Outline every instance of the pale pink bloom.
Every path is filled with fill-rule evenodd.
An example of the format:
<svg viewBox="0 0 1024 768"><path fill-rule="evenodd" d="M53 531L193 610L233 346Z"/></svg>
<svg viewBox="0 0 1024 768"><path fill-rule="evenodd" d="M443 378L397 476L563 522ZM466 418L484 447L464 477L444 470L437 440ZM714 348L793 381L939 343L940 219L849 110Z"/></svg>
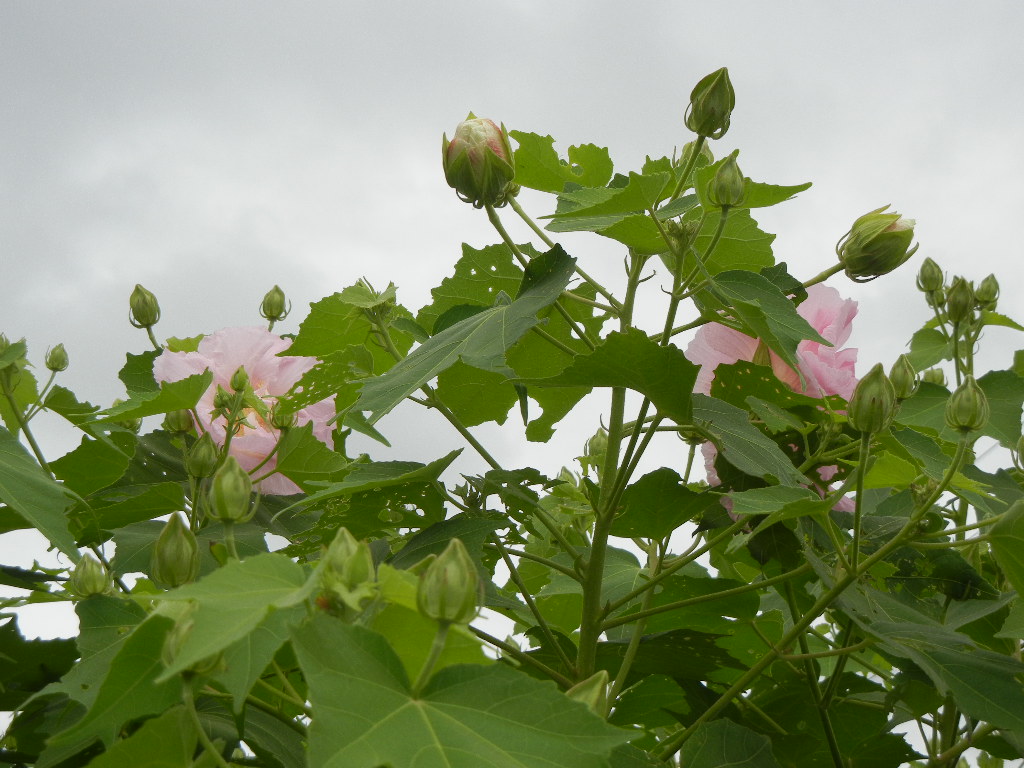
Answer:
<svg viewBox="0 0 1024 768"><path fill-rule="evenodd" d="M798 345L796 355L799 370L807 385L801 385L800 375L773 352L769 353L771 366L777 378L794 390L816 397L839 395L848 401L858 380L855 373L857 349L841 348L849 338L857 311L857 302L842 298L836 289L818 283L806 289L809 297L797 307L797 312L824 338L832 343L831 347L809 340L802 340ZM690 361L701 366L695 385L695 392L710 394L715 370L719 365L753 360L760 341L716 322L701 327L684 353ZM709 484L719 486L720 480L713 466L717 452L713 443L703 443L702 448ZM826 484L838 471L837 466L819 467L818 474ZM851 500L843 499L836 505L835 509L846 509Z"/></svg>
<svg viewBox="0 0 1024 768"><path fill-rule="evenodd" d="M276 356L290 347L292 343L260 327L234 327L220 330L203 338L196 352L173 352L166 350L154 360L154 376L158 382L176 381L210 370L213 374L212 383L196 406L200 429L210 432L217 445L225 444L226 424L224 417L213 418L214 400L218 385L230 392L230 379L240 366L245 368L255 394L269 406L286 393L317 363L316 358L299 356L281 357ZM241 430L231 438L230 452L244 469L251 470L272 451L280 433L250 409ZM314 435L328 446L332 444L330 420L335 414L333 398L328 398L296 412L296 427L312 421ZM284 495L300 493L301 489L288 478L276 473L259 482L261 493ZM272 458L257 471L258 476L270 471L276 466L276 456Z"/></svg>

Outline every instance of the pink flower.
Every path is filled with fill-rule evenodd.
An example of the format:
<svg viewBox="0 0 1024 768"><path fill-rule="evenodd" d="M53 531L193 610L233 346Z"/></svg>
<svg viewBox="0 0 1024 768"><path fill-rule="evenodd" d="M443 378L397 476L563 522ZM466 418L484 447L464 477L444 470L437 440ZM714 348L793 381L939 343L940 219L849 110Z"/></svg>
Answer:
<svg viewBox="0 0 1024 768"><path fill-rule="evenodd" d="M154 361L154 377L160 382L181 380L189 376L209 370L213 373L213 381L196 406L200 429L208 431L219 445L225 444L226 424L224 417L213 418L214 400L218 385L230 392L230 379L240 366L245 368L255 394L270 406L281 396L287 393L318 361L311 357L277 357L292 343L260 327L234 327L220 330L202 339L196 352L173 352L166 350ZM230 452L244 469L251 470L266 458L278 441L279 433L253 411L246 413L245 424L231 439ZM336 415L332 397L297 411L295 425L313 422L313 434L326 445L331 445L331 427L327 422ZM283 495L300 493L301 489L288 478L276 473L262 480L257 487L262 493ZM276 468L276 459L272 458L257 471L261 475Z"/></svg>
<svg viewBox="0 0 1024 768"><path fill-rule="evenodd" d="M807 383L806 389L801 386L799 375L774 353L770 353L772 368L778 378L795 390L817 397L838 395L848 400L858 379L854 373L858 350L840 348L849 338L858 307L855 301L842 299L835 289L820 284L808 287L808 298L797 307L797 312L823 337L835 346L829 347L807 339L799 343L796 354L799 369ZM709 395L716 366L722 364L732 364L741 360L752 361L759 341L723 325L713 323L701 327L685 351L686 357L692 362L701 366L694 391Z"/></svg>

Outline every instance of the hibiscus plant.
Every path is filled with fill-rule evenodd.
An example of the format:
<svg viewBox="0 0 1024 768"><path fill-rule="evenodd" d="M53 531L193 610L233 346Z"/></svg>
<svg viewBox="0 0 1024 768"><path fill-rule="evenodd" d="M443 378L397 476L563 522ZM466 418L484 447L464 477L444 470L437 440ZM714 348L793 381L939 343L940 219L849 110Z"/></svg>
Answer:
<svg viewBox="0 0 1024 768"><path fill-rule="evenodd" d="M899 359L856 372L856 351L845 347L857 309L843 287L884 276L914 256L914 223L883 207L857 218L831 254L804 274L777 259L754 214L810 187L758 183L743 176L736 153L715 161L710 145L728 131L736 96L724 68L696 84L684 120L694 139L676 153L615 174L608 150L582 143L559 157L551 137L516 131L471 114L442 145L442 166L449 185L493 224L500 241L480 249L466 245L455 267L417 313L362 280L313 304L292 336L272 332L291 307L276 285L260 307L267 324L160 340L158 298L139 285L130 297L131 318L153 349L126 355L123 401L101 409L53 381L69 362L62 346L46 354L50 380L38 385L24 341L0 340L0 532L34 527L50 542L60 566L0 567L7 593L0 616L0 705L12 715L0 745L0 764L56 767L237 766L361 768L848 767L994 765L1024 757L1024 602L1024 476L1020 464L1024 355L1012 355L1005 370L975 371L975 352L989 326L1024 329L997 311L998 282L949 276L929 258L917 264L919 299L933 315ZM544 443L574 407L594 414L581 451L550 468L509 464L477 427L493 421L515 438ZM622 245L626 276L618 287L595 280L585 252L566 253L559 236L593 232ZM20 606L73 601L80 632L71 639L26 639L17 627ZM62 457L47 456L30 422L46 409L82 432L79 446ZM389 446L428 422L420 443L447 429L466 447L419 464ZM553 196L541 226L522 207L523 189ZM531 238L518 243L504 226L512 219ZM423 416L390 414L406 402Z"/></svg>

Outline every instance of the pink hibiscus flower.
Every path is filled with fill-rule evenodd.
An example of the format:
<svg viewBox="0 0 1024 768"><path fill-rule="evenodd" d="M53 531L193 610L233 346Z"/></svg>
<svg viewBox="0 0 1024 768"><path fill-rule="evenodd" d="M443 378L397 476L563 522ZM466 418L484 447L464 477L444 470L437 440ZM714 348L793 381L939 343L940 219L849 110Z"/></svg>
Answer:
<svg viewBox="0 0 1024 768"><path fill-rule="evenodd" d="M166 349L154 362L154 375L157 381L178 381L209 369L213 374L212 383L196 406L200 429L210 432L216 444L223 445L226 437L226 423L223 417L213 418L214 400L218 385L230 392L230 378L240 366L245 368L253 390L269 407L290 390L317 362L315 357L277 357L292 343L260 327L236 327L223 329L202 338L196 352L172 352ZM231 438L230 452L244 469L251 470L266 458L278 441L279 432L250 410L240 431ZM332 427L327 422L336 415L332 397L297 411L295 425L313 422L313 434L330 447ZM262 493L285 495L300 493L300 487L283 475L275 473L259 482L258 488ZM260 475L270 471L277 465L274 456L258 470Z"/></svg>

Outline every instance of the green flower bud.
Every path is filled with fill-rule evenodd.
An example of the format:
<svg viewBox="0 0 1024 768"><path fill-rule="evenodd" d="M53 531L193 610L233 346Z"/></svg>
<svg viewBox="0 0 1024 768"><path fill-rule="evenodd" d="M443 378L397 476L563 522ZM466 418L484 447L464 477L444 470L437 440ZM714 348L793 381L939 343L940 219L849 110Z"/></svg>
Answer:
<svg viewBox="0 0 1024 768"><path fill-rule="evenodd" d="M266 293L262 301L260 309L260 313L263 318L273 323L284 319L289 313L291 309L290 302L287 302L286 297L283 291L276 283L271 290Z"/></svg>
<svg viewBox="0 0 1024 768"><path fill-rule="evenodd" d="M727 131L730 125L731 113L735 105L735 93L726 68L722 68L701 79L691 92L690 101L684 119L686 127L698 135L716 139L721 138Z"/></svg>
<svg viewBox="0 0 1024 768"><path fill-rule="evenodd" d="M214 409L217 411L226 412L230 410L234 404L234 396L220 385L218 385L213 400Z"/></svg>
<svg viewBox="0 0 1024 768"><path fill-rule="evenodd" d="M250 518L253 511L251 504L252 482L250 476L239 464L233 455L228 457L214 475L209 494L209 507L211 517L222 522L230 522L235 523L244 522Z"/></svg>
<svg viewBox="0 0 1024 768"><path fill-rule="evenodd" d="M249 377L243 365L241 366L234 372L230 380L229 385L234 392L244 392L249 384Z"/></svg>
<svg viewBox="0 0 1024 768"><path fill-rule="evenodd" d="M745 180L736 161L739 150L735 150L719 167L708 190L708 195L713 205L723 208L740 205L745 197Z"/></svg>
<svg viewBox="0 0 1024 768"><path fill-rule="evenodd" d="M198 574L200 565L197 539L179 513L173 513L170 517L156 541L151 557L150 574L156 581L172 588L194 581Z"/></svg>
<svg viewBox="0 0 1024 768"><path fill-rule="evenodd" d="M160 317L160 309L156 296L138 283L130 296L130 323L137 328L150 328L158 322Z"/></svg>
<svg viewBox="0 0 1024 768"><path fill-rule="evenodd" d="M899 213L882 213L890 206L886 205L858 218L849 231L837 244L836 251L848 277L857 282L867 282L892 271L909 259L918 249L918 245L911 247L915 221L903 218Z"/></svg>
<svg viewBox="0 0 1024 768"><path fill-rule="evenodd" d="M853 428L863 433L874 434L887 428L895 413L896 395L893 385L886 376L881 364L877 364L857 383L848 405L848 418Z"/></svg>
<svg viewBox="0 0 1024 768"><path fill-rule="evenodd" d="M45 359L45 364L48 369L53 372L61 372L67 369L69 364L69 359L64 346L61 342L51 349L47 351Z"/></svg>
<svg viewBox="0 0 1024 768"><path fill-rule="evenodd" d="M112 591L112 579L105 566L90 554L85 554L75 567L67 585L69 592L81 598L87 598L94 595L106 594Z"/></svg>
<svg viewBox="0 0 1024 768"><path fill-rule="evenodd" d="M946 379L944 371L938 367L925 370L922 374L922 381L941 386L946 386Z"/></svg>
<svg viewBox="0 0 1024 768"><path fill-rule="evenodd" d="M294 426L296 419L295 413L282 406L276 401L270 411L270 423L273 428L280 430L286 430Z"/></svg>
<svg viewBox="0 0 1024 768"><path fill-rule="evenodd" d="M449 186L455 189L460 199L479 208L489 205L497 207L505 205L518 191L518 186L513 182L515 173L513 154L504 126L499 127L493 121L476 117L471 111L465 120L458 125L450 142L444 134L442 142L442 161L445 177Z"/></svg>
<svg viewBox="0 0 1024 768"><path fill-rule="evenodd" d="M322 578L324 588L353 610L361 611L376 594L375 569L372 554L367 541L357 541L347 528L342 527L338 531L323 556L325 567Z"/></svg>
<svg viewBox="0 0 1024 768"><path fill-rule="evenodd" d="M193 420L191 412L187 409L179 409L167 413L163 421L163 426L167 431L177 434L184 434L190 432L193 427Z"/></svg>
<svg viewBox="0 0 1024 768"><path fill-rule="evenodd" d="M481 586L475 566L460 539L454 537L440 556L430 564L422 574L417 591L417 605L421 615L445 623L468 624L477 614L481 596Z"/></svg>
<svg viewBox="0 0 1024 768"><path fill-rule="evenodd" d="M7 351L10 347L11 343L6 334L0 333L0 355Z"/></svg>
<svg viewBox="0 0 1024 768"><path fill-rule="evenodd" d="M608 672L602 669L584 680L574 685L565 692L569 698L583 703L594 712L603 718L607 713L607 691L609 680Z"/></svg>
<svg viewBox="0 0 1024 768"><path fill-rule="evenodd" d="M193 477L201 479L212 476L217 467L219 459L219 449L213 440L209 432L204 432L202 436L193 444L186 457L185 462L186 471Z"/></svg>
<svg viewBox="0 0 1024 768"><path fill-rule="evenodd" d="M974 291L970 283L961 277L956 277L949 289L945 302L947 318L953 323L961 323L970 318L973 312L975 303Z"/></svg>
<svg viewBox="0 0 1024 768"><path fill-rule="evenodd" d="M889 378L893 386L897 400L901 401L909 398L915 393L918 387L918 381L916 373L907 355L901 354L897 359L889 373Z"/></svg>
<svg viewBox="0 0 1024 768"><path fill-rule="evenodd" d="M930 257L926 257L922 263L917 278L917 287L923 292L928 293L941 290L944 284L944 277L942 269Z"/></svg>
<svg viewBox="0 0 1024 768"><path fill-rule="evenodd" d="M601 426L597 431L588 441L586 447L586 455L594 457L601 457L605 455L608 445L608 431Z"/></svg>
<svg viewBox="0 0 1024 768"><path fill-rule="evenodd" d="M988 422L990 414L990 407L985 394L972 376L968 375L960 386L951 394L946 403L945 416L946 423L950 428L964 433L981 429Z"/></svg>
<svg viewBox="0 0 1024 768"><path fill-rule="evenodd" d="M994 274L991 274L982 280L974 292L975 300L978 307L983 310L994 310L996 306L1000 291L998 282Z"/></svg>
<svg viewBox="0 0 1024 768"><path fill-rule="evenodd" d="M161 650L161 659L165 667L170 667L176 660L194 628L194 620L189 612L178 620L168 634ZM223 668L223 652L219 652L198 661L182 672L185 677L212 675Z"/></svg>
<svg viewBox="0 0 1024 768"><path fill-rule="evenodd" d="M117 425L136 434L140 430L142 423L142 418L135 418L133 419L123 419L113 422ZM125 401L117 397L112 403L112 408L124 403Z"/></svg>

